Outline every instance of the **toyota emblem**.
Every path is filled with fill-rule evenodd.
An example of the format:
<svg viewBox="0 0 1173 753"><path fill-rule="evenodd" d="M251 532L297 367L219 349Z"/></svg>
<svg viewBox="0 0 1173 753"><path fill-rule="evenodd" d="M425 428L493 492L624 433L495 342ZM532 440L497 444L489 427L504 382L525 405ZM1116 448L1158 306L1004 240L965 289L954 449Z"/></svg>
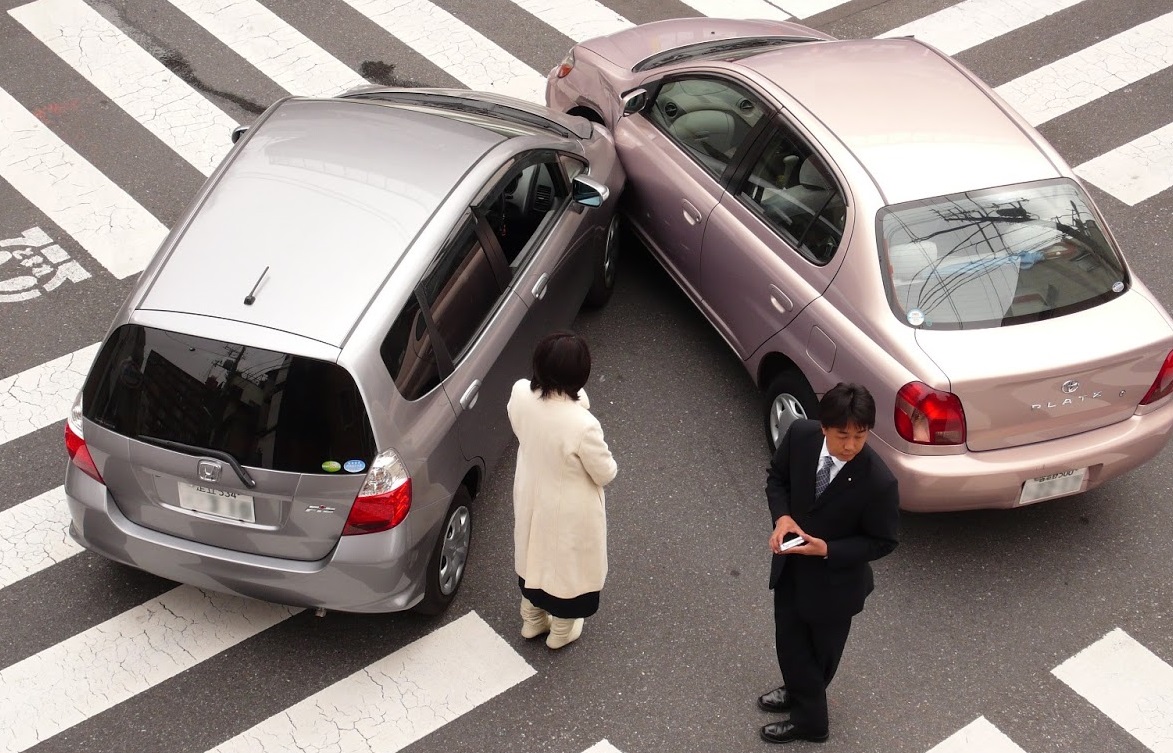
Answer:
<svg viewBox="0 0 1173 753"><path fill-rule="evenodd" d="M1080 385L1078 381L1072 380L1068 380L1062 384L1061 391L1066 394L1070 394L1076 392L1079 388Z"/></svg>

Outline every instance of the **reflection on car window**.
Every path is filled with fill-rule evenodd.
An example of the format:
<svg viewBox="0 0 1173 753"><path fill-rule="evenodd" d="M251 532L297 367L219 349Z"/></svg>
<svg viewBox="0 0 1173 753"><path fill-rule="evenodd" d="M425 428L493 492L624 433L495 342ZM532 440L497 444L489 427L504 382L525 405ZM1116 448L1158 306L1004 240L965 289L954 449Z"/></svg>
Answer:
<svg viewBox="0 0 1173 753"><path fill-rule="evenodd" d="M691 156L715 176L722 174L762 115L762 108L758 99L739 86L715 79L704 78L669 81L662 85L650 110L650 118Z"/></svg>
<svg viewBox="0 0 1173 753"><path fill-rule="evenodd" d="M799 251L816 263L825 263L833 256L842 239L846 215L844 198L823 161L798 139L782 127L769 141L740 190L742 198L756 208L766 221Z"/></svg>
<svg viewBox="0 0 1173 753"><path fill-rule="evenodd" d="M888 208L880 212L881 257L890 303L897 316L913 326L947 329L996 327L1054 317L1095 306L1126 291L1128 279L1122 262L1104 235L1082 189L1072 181L1064 181L1017 186L919 201Z"/></svg>
<svg viewBox="0 0 1173 753"><path fill-rule="evenodd" d="M434 350L430 341L430 336L417 299L412 295L392 326L380 348L380 354L400 393L408 400L418 399L439 384L440 376Z"/></svg>
<svg viewBox="0 0 1173 753"><path fill-rule="evenodd" d="M507 261L513 269L518 268L526 256L523 252L542 224L568 197L555 156L551 155L548 161L540 162L512 172L505 179L502 186L495 191L479 206L478 211L493 231Z"/></svg>

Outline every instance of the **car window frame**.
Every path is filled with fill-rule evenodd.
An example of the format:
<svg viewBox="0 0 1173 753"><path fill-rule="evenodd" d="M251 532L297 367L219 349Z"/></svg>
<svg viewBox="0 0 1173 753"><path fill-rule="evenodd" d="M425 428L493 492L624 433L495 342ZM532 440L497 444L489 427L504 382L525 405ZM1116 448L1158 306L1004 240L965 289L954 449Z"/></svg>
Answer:
<svg viewBox="0 0 1173 753"><path fill-rule="evenodd" d="M653 77L641 85L648 93L647 103L638 114L695 164L727 190L731 180L744 160L748 152L757 142L763 131L779 112L780 106L775 100L763 92L751 81L733 76L729 72L704 69L686 69L666 75L661 78ZM757 123L752 126L722 172L718 176L708 166L698 159L657 121L650 114L665 85L683 80L692 80L711 79L726 85L738 87L753 97L762 113Z"/></svg>

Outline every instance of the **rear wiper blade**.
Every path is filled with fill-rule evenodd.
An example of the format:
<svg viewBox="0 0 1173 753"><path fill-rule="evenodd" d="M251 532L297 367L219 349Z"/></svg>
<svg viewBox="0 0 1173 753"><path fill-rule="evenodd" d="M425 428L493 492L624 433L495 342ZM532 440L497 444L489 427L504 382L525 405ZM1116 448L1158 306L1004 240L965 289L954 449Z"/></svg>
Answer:
<svg viewBox="0 0 1173 753"><path fill-rule="evenodd" d="M244 484L251 489L256 488L256 482L232 455L223 451L191 445L170 440L144 435L136 435L134 439L183 453L211 457L221 460L229 464Z"/></svg>

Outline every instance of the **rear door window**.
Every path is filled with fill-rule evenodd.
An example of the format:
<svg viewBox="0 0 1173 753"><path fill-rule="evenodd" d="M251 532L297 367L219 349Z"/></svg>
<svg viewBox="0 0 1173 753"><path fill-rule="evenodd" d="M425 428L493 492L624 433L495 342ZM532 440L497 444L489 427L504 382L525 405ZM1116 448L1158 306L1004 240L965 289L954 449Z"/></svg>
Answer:
<svg viewBox="0 0 1173 753"><path fill-rule="evenodd" d="M128 324L117 329L102 347L83 389L83 413L88 420L130 438L159 439L229 453L245 466L276 471L318 474L337 471L332 462L339 458L373 460L375 443L363 399L350 373L336 364L270 350Z"/></svg>
<svg viewBox="0 0 1173 753"><path fill-rule="evenodd" d="M717 178L725 172L765 112L759 98L738 84L714 78L698 77L666 81L659 89L649 112L650 119L655 123L692 158Z"/></svg>

